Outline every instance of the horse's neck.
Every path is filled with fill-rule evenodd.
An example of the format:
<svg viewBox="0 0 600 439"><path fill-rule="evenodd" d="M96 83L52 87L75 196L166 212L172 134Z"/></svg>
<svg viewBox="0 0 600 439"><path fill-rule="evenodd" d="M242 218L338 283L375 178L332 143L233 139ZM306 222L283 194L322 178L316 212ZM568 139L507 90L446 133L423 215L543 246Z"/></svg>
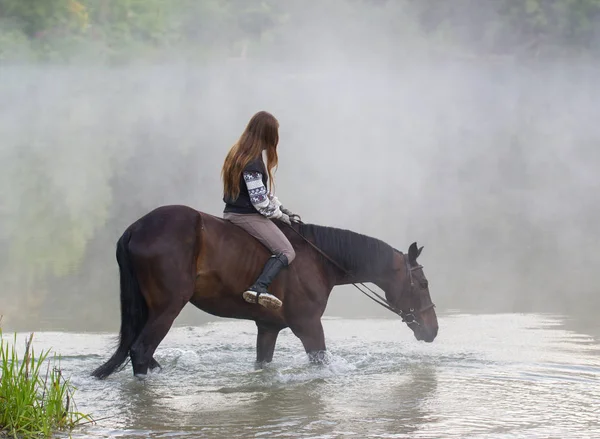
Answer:
<svg viewBox="0 0 600 439"><path fill-rule="evenodd" d="M324 262L330 266L335 285L342 285L361 282L371 282L378 283L382 275L391 266L394 252L393 248L382 241L378 239L347 230L313 225L304 225L304 233L327 257L330 261Z"/></svg>

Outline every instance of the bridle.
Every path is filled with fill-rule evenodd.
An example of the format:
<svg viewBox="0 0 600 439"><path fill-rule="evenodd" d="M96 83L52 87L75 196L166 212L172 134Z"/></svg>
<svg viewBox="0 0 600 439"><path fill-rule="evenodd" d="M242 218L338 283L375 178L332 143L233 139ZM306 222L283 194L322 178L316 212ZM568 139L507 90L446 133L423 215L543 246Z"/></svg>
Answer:
<svg viewBox="0 0 600 439"><path fill-rule="evenodd" d="M411 307L408 311L397 308L386 299L363 283L350 283L362 293L369 298L385 308L396 314L409 326L414 324L420 326L414 314L415 310ZM351 273L330 257L291 225L288 226L308 244L337 268L344 273L345 277L350 277ZM414 283L412 272L415 270L424 268L420 264L411 268L405 254L400 252L404 257L405 265L408 275L410 283L411 293L413 293ZM430 303L418 311L419 314L435 307L434 302ZM296 214L293 221L304 225ZM361 287L367 290L365 292Z"/></svg>

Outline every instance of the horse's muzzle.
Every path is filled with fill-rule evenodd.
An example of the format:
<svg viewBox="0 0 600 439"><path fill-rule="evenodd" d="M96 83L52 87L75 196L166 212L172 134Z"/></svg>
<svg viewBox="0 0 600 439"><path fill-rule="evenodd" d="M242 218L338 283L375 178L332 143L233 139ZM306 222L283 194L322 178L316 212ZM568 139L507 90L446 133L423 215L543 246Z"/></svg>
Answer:
<svg viewBox="0 0 600 439"><path fill-rule="evenodd" d="M421 319L420 324L418 325L411 326L413 330L415 337L418 341L423 341L429 343L434 341L438 333L438 329L437 318L433 321L430 319Z"/></svg>
<svg viewBox="0 0 600 439"><path fill-rule="evenodd" d="M436 325L436 327L429 329L424 328L420 328L420 330L415 331L415 336L417 340L422 341L429 343L433 342L435 339L437 335L438 331L438 327Z"/></svg>

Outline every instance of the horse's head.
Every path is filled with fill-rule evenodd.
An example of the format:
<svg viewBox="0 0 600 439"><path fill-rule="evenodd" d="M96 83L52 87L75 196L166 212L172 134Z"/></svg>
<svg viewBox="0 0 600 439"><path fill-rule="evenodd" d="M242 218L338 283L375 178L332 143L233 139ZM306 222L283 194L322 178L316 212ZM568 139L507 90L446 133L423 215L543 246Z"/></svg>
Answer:
<svg viewBox="0 0 600 439"><path fill-rule="evenodd" d="M433 302L430 296L428 283L422 266L416 261L424 247L418 248L415 242L409 248L408 254L396 253L394 263L394 269L392 277L384 288L387 300L401 315L403 320L412 330L417 340L422 340L426 342L433 342L438 332L438 324Z"/></svg>

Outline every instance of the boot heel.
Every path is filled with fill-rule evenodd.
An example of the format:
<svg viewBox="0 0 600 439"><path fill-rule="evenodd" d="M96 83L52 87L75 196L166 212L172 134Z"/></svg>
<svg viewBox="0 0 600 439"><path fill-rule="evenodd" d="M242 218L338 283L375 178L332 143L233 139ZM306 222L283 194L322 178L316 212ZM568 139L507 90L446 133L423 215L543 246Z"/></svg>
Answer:
<svg viewBox="0 0 600 439"><path fill-rule="evenodd" d="M257 303L269 309L279 309L282 305L282 301L270 293L268 292L268 288L281 270L288 265L288 260L284 254L277 254L270 257L267 261L259 277L254 284L242 294L244 299L245 300L250 303Z"/></svg>
<svg viewBox="0 0 600 439"><path fill-rule="evenodd" d="M258 303L268 309L274 310L278 309L282 306L282 302L276 297L272 295L267 293L268 294L263 294L259 295L258 299Z"/></svg>

